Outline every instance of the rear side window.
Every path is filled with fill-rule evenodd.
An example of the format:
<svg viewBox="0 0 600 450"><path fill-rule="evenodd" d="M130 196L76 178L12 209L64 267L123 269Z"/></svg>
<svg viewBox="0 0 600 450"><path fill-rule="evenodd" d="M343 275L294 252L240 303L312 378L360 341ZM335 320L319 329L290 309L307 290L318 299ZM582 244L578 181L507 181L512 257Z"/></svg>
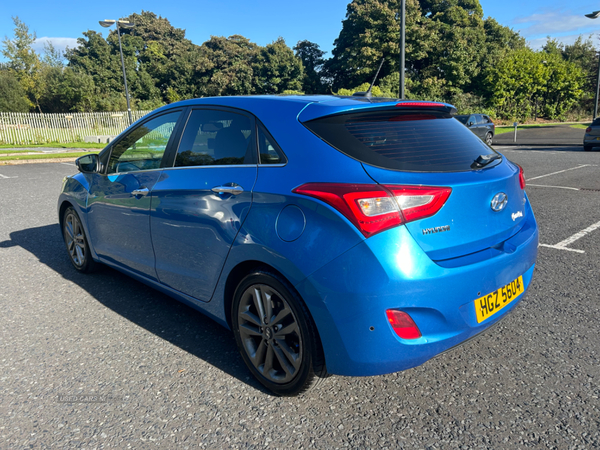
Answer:
<svg viewBox="0 0 600 450"><path fill-rule="evenodd" d="M231 165L251 164L255 163L255 153L253 123L247 116L227 111L206 109L192 111L181 140L175 162L176 167L186 166Z"/></svg>
<svg viewBox="0 0 600 450"><path fill-rule="evenodd" d="M287 162L287 160L281 149L278 145L262 125L259 125L258 130L259 151L261 164L283 164Z"/></svg>
<svg viewBox="0 0 600 450"><path fill-rule="evenodd" d="M382 110L329 116L316 119L303 123L307 128L330 145L342 152L362 162L387 169L406 171L427 172L446 172L471 170L478 167L472 163L481 155L496 154L493 150L481 141L476 135L447 113L435 111L410 111Z"/></svg>

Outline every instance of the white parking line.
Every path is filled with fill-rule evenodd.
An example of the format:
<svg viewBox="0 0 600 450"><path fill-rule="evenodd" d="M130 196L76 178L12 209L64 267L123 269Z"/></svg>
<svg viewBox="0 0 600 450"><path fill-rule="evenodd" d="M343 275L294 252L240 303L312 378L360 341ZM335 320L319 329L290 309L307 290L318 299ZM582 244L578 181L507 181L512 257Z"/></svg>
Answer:
<svg viewBox="0 0 600 450"><path fill-rule="evenodd" d="M17 176L11 177L10 177L0 174L0 178L2 179L6 179L17 178Z"/></svg>
<svg viewBox="0 0 600 450"><path fill-rule="evenodd" d="M591 164L584 164L586 165L581 165L576 167L563 170L535 177L526 179L526 181L531 181L537 179L542 178L553 175L562 173L573 170L580 169L580 168L592 166Z"/></svg>
<svg viewBox="0 0 600 450"><path fill-rule="evenodd" d="M543 185L539 185L527 183L527 187L531 186L533 187L537 187L554 188L561 189L574 190L578 191L580 190L579 188L567 187L559 186Z"/></svg>
<svg viewBox="0 0 600 450"><path fill-rule="evenodd" d="M565 250L580 253L584 253L586 251L568 248L566 247L571 244L577 240L583 237L599 228L600 228L600 222L598 222L562 241L555 245L540 244L540 246L562 250Z"/></svg>

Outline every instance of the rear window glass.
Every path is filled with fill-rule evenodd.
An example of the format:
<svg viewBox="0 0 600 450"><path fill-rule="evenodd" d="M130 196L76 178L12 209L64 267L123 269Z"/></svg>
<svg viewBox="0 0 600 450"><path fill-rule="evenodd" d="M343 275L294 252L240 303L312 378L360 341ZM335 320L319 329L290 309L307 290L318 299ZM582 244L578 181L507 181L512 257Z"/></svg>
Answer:
<svg viewBox="0 0 600 450"><path fill-rule="evenodd" d="M481 155L496 154L493 150L485 144L472 132L447 113L433 111L403 112L382 110L329 116L309 121L303 124L316 135L338 150L362 162L387 169L407 171L428 171L439 172L464 171L476 168L474 161Z"/></svg>

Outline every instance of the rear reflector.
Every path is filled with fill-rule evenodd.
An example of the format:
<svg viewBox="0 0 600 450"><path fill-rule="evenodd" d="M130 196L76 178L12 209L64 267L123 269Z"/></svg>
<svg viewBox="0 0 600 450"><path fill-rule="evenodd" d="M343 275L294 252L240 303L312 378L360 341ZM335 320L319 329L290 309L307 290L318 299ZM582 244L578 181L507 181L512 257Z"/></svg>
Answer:
<svg viewBox="0 0 600 450"><path fill-rule="evenodd" d="M441 209L451 193L451 188L441 187L408 186L363 184L318 183L307 183L293 190L294 193L310 196L318 199L332 206L358 228L364 236L368 237L385 230L405 223L434 215Z"/></svg>
<svg viewBox="0 0 600 450"><path fill-rule="evenodd" d="M397 335L403 339L416 339L422 336L421 332L411 317L407 313L397 310L391 309L386 311L386 314L390 324Z"/></svg>

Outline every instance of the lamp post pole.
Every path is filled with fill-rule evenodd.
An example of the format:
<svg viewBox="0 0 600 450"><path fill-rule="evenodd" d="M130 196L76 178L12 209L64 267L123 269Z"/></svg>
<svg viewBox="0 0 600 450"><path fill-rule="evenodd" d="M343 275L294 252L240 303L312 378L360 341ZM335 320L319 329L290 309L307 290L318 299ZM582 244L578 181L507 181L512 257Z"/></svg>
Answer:
<svg viewBox="0 0 600 450"><path fill-rule="evenodd" d="M593 118L594 120L597 118L598 114L598 102L600 91L600 56L599 54L598 75L595 97ZM600 11L594 11L594 12L584 15L587 17L591 19L595 19L599 17L600 17Z"/></svg>
<svg viewBox="0 0 600 450"><path fill-rule="evenodd" d="M119 45L120 55L122 66L123 75L126 98L127 105L127 109L129 121L129 125L133 124L132 114L130 104L130 98L128 90L124 60L121 38L120 29L120 25L124 28L131 28L135 25L125 20L105 20L99 22L101 26L109 28L114 23L116 23L116 28L118 37Z"/></svg>
<svg viewBox="0 0 600 450"><path fill-rule="evenodd" d="M401 23L400 32L401 36L400 43L400 53L399 92L399 99L405 99L405 0L401 0Z"/></svg>

